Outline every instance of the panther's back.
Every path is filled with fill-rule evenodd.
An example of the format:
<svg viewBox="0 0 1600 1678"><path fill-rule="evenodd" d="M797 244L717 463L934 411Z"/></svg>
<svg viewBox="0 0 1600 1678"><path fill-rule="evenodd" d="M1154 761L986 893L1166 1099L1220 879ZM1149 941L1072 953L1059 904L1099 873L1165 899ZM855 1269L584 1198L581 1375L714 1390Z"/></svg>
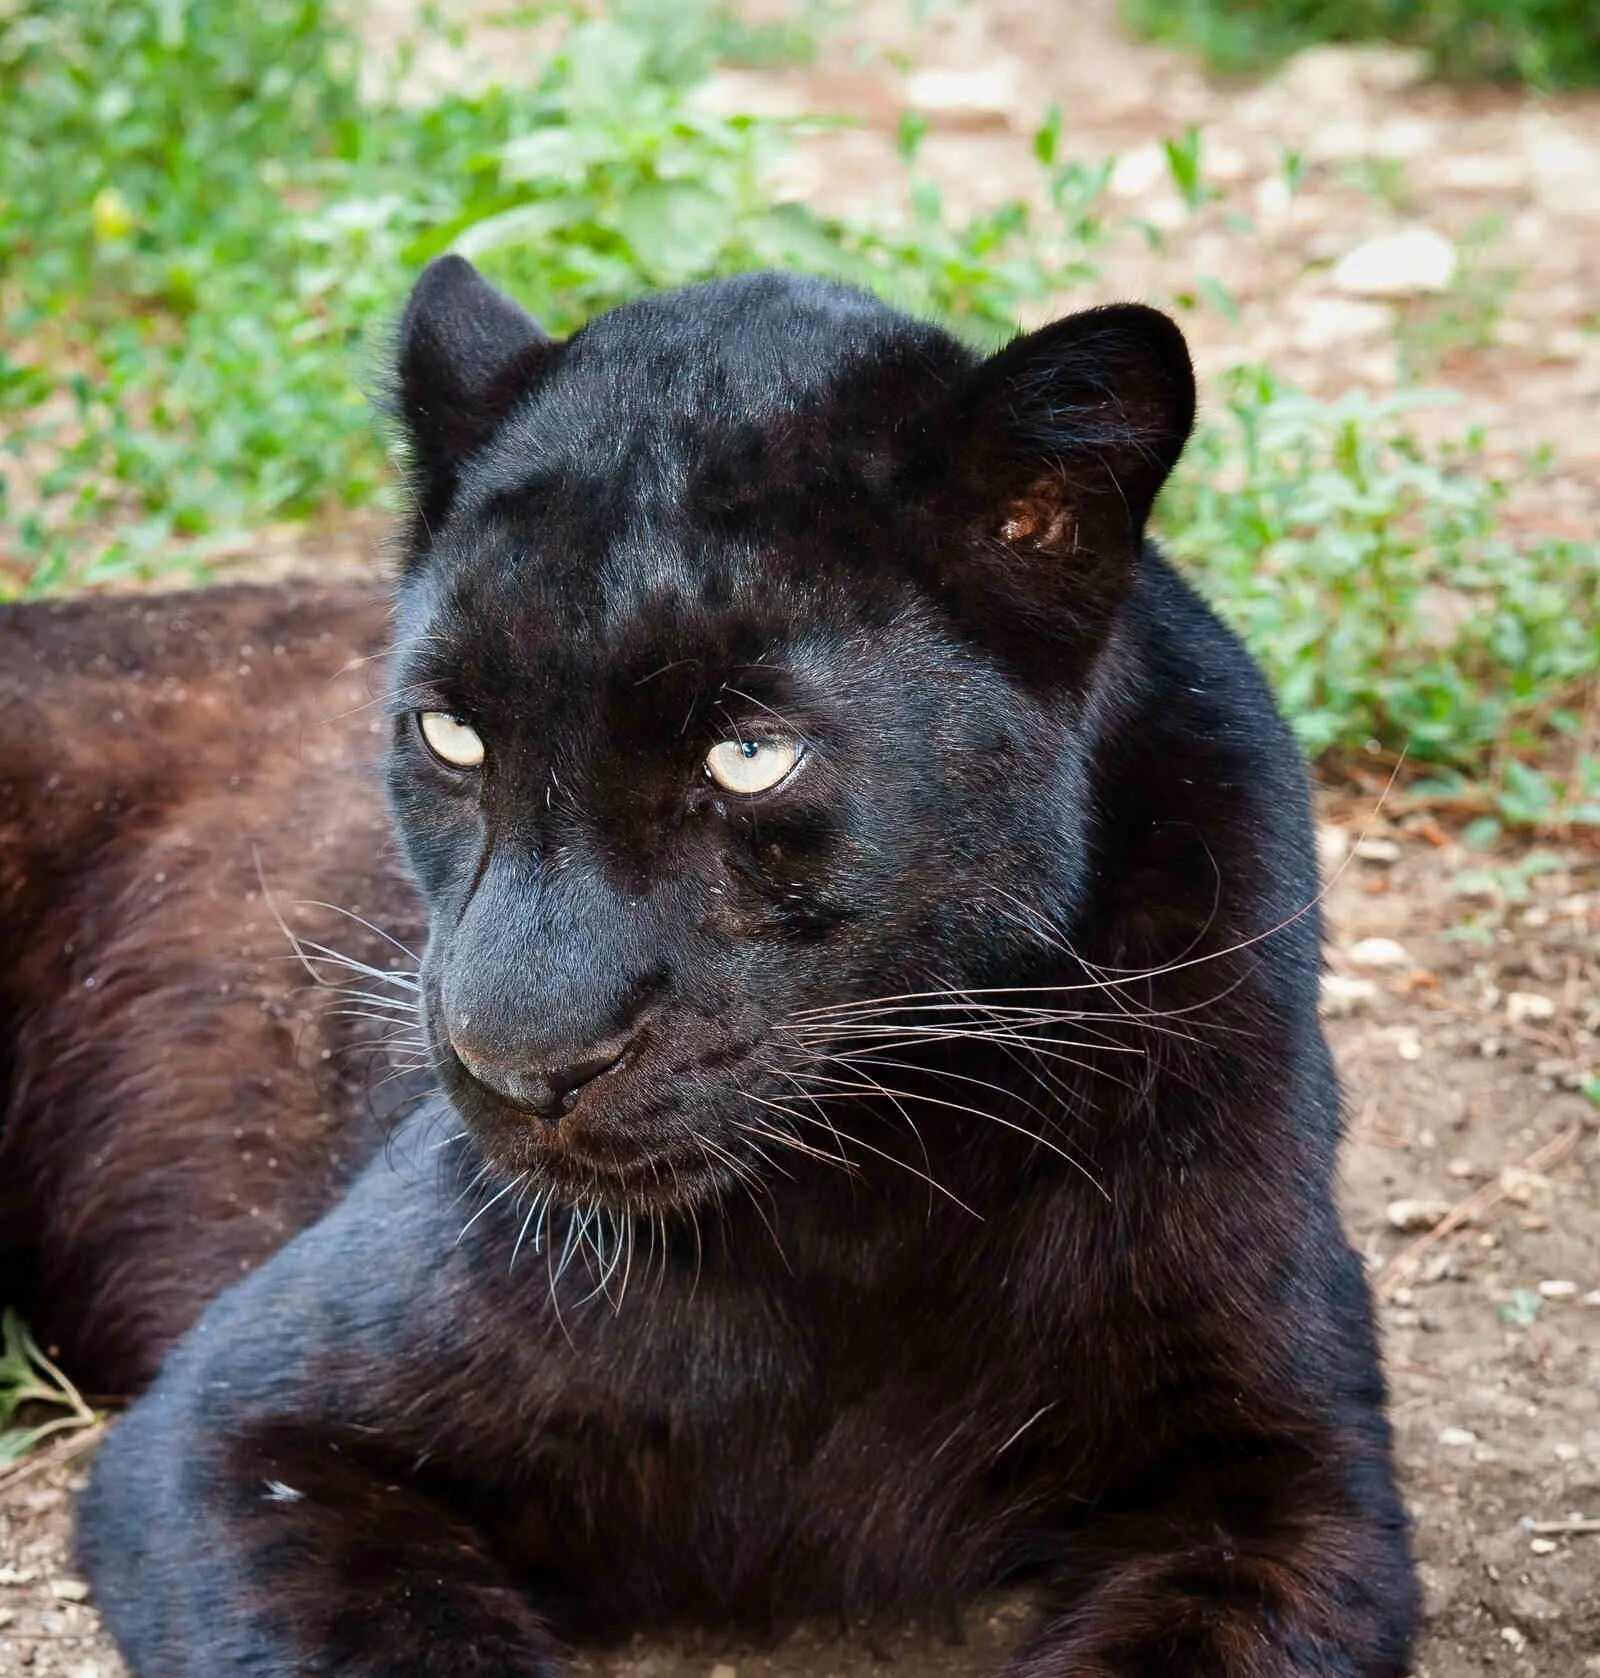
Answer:
<svg viewBox="0 0 1600 1678"><path fill-rule="evenodd" d="M311 936L380 966L401 958L354 921L293 905L304 898L336 904L406 934L411 896L394 869L375 767L384 722L371 660L383 642L387 612L370 588L303 586L14 606L0 611L0 1258L4 1290L97 1392L140 1385L213 1294L319 1212L373 1147L371 1056L353 1049L385 1031L332 1012L292 955L273 908ZM323 979L351 976L325 963Z"/></svg>

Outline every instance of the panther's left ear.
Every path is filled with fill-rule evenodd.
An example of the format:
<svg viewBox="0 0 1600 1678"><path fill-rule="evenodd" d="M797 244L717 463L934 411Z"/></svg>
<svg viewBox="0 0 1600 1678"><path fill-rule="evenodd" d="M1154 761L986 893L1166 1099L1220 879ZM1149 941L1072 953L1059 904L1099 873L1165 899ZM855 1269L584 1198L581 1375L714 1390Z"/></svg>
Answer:
<svg viewBox="0 0 1600 1678"><path fill-rule="evenodd" d="M487 442L555 345L528 313L481 277L472 264L460 256L446 255L430 263L416 282L400 323L397 363L398 408L411 454L412 485L425 526L435 526L449 509L463 464Z"/></svg>
<svg viewBox="0 0 1600 1678"><path fill-rule="evenodd" d="M1195 414L1195 381L1183 335L1167 315L1141 305L1113 305L1085 311L1017 339L971 371L935 421L937 471L932 494L957 524L961 549L957 587L1035 622L1054 621L1064 632L1102 620L1127 588L1152 503L1187 441Z"/></svg>

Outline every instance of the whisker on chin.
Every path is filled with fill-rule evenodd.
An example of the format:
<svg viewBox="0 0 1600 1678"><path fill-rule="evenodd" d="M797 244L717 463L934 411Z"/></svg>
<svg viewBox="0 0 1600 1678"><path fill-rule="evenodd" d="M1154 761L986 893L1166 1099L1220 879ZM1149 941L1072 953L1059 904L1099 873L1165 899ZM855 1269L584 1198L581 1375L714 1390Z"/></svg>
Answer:
<svg viewBox="0 0 1600 1678"><path fill-rule="evenodd" d="M907 1100L918 1101L964 1113L991 1122L1025 1137L1057 1156L1083 1176L1088 1183L1110 1203L1111 1195L1083 1162L1052 1140L999 1115L973 1106L920 1092L890 1089L868 1075L866 1082L855 1083L818 1073L798 1072L795 1076L833 1086L839 1099L873 1099L879 1096L892 1096Z"/></svg>
<svg viewBox="0 0 1600 1678"><path fill-rule="evenodd" d="M841 1142L856 1146L901 1168L920 1180L964 1211L981 1221L983 1216L944 1185L926 1173L921 1172L904 1160L857 1137L837 1130L829 1120L826 1125ZM751 1095L748 1098L786 1117L822 1127L826 1121L799 1112L767 1098ZM801 1091L811 1100L809 1092Z"/></svg>
<svg viewBox="0 0 1600 1678"><path fill-rule="evenodd" d="M750 1124L733 1119L734 1127L757 1138L786 1147L809 1158L836 1168L848 1169L851 1163L840 1156L812 1147L795 1136L766 1126Z"/></svg>
<svg viewBox="0 0 1600 1678"><path fill-rule="evenodd" d="M506 1195L523 1186L526 1182L529 1174L525 1171L518 1177L511 1180L477 1210L466 1222L458 1233L455 1244L458 1245L472 1227L494 1206L504 1199Z"/></svg>

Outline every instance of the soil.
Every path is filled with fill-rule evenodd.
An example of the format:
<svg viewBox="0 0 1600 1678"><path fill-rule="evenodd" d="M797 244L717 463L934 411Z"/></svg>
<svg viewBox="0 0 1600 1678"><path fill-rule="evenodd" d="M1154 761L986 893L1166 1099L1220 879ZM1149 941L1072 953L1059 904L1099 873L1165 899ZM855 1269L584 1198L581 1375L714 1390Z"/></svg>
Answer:
<svg viewBox="0 0 1600 1678"><path fill-rule="evenodd" d="M1320 393L1395 383L1397 339L1432 357L1428 372L1460 398L1441 426L1485 425L1491 453L1510 468L1536 443L1552 444L1555 464L1525 501L1530 528L1590 534L1600 502L1595 446L1600 357L1591 277L1600 258L1600 98L1549 100L1418 86L1395 53L1323 52L1254 87L1210 83L1182 56L1131 42L1116 27L1113 0L972 0L913 30L899 0L868 0L808 68L726 73L712 94L750 109L849 109L861 125L811 141L792 163L792 187L830 204L899 214L890 165L895 124L908 95L930 119L924 163L957 203L977 204L1032 190L1027 136L1050 99L1061 100L1070 153L1118 156L1117 201L1165 230L1165 251L1119 240L1096 293L1166 300L1211 273L1235 295L1239 316L1201 306L1186 319L1204 371L1258 358ZM1346 781L1320 795L1329 927L1328 1029L1348 1087L1346 1202L1351 1236L1372 1266L1387 1351L1398 1447L1428 1597L1423 1678L1576 1678L1600 1671L1600 1104L1584 1089L1600 1070L1600 855L1571 841L1473 851L1422 807ZM70 1558L70 1502L84 1463L48 1453L0 1478L0 1675L114 1678L124 1670L98 1628ZM1026 1622L1026 1604L1008 1599L973 1608L957 1643L950 1627L810 1633L768 1651L729 1647L713 1638L586 1658L583 1670L623 1678L943 1678L995 1670ZM1330 264L1373 234L1423 222L1468 246L1489 215L1501 228L1473 260L1516 277L1498 313L1441 335L1442 300L1352 298L1334 285ZM1160 167L1159 141L1200 123L1210 173L1227 197L1190 217ZM361 524L272 537L272 572L362 562L374 543ZM1299 191L1281 191L1284 150L1308 159ZM1254 225L1247 237L1227 218L1243 209Z"/></svg>

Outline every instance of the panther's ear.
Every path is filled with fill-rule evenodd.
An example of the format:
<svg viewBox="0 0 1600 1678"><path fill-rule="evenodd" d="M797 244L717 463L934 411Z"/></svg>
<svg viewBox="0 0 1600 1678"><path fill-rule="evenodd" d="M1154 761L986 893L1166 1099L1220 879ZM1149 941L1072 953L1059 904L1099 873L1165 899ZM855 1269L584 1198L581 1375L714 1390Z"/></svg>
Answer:
<svg viewBox="0 0 1600 1678"><path fill-rule="evenodd" d="M555 344L524 310L487 282L467 260L454 254L437 258L422 272L409 298L400 325L397 365L398 407L411 457L413 487L424 524L435 525L449 508L463 463L485 444Z"/></svg>
<svg viewBox="0 0 1600 1678"><path fill-rule="evenodd" d="M945 557L946 578L990 615L1069 635L1104 622L1128 588L1152 503L1187 441L1196 409L1193 372L1182 333L1167 315L1140 305L1115 305L1084 311L1017 339L974 369L946 404L935 426L939 464L935 495L957 524L960 554Z"/></svg>

